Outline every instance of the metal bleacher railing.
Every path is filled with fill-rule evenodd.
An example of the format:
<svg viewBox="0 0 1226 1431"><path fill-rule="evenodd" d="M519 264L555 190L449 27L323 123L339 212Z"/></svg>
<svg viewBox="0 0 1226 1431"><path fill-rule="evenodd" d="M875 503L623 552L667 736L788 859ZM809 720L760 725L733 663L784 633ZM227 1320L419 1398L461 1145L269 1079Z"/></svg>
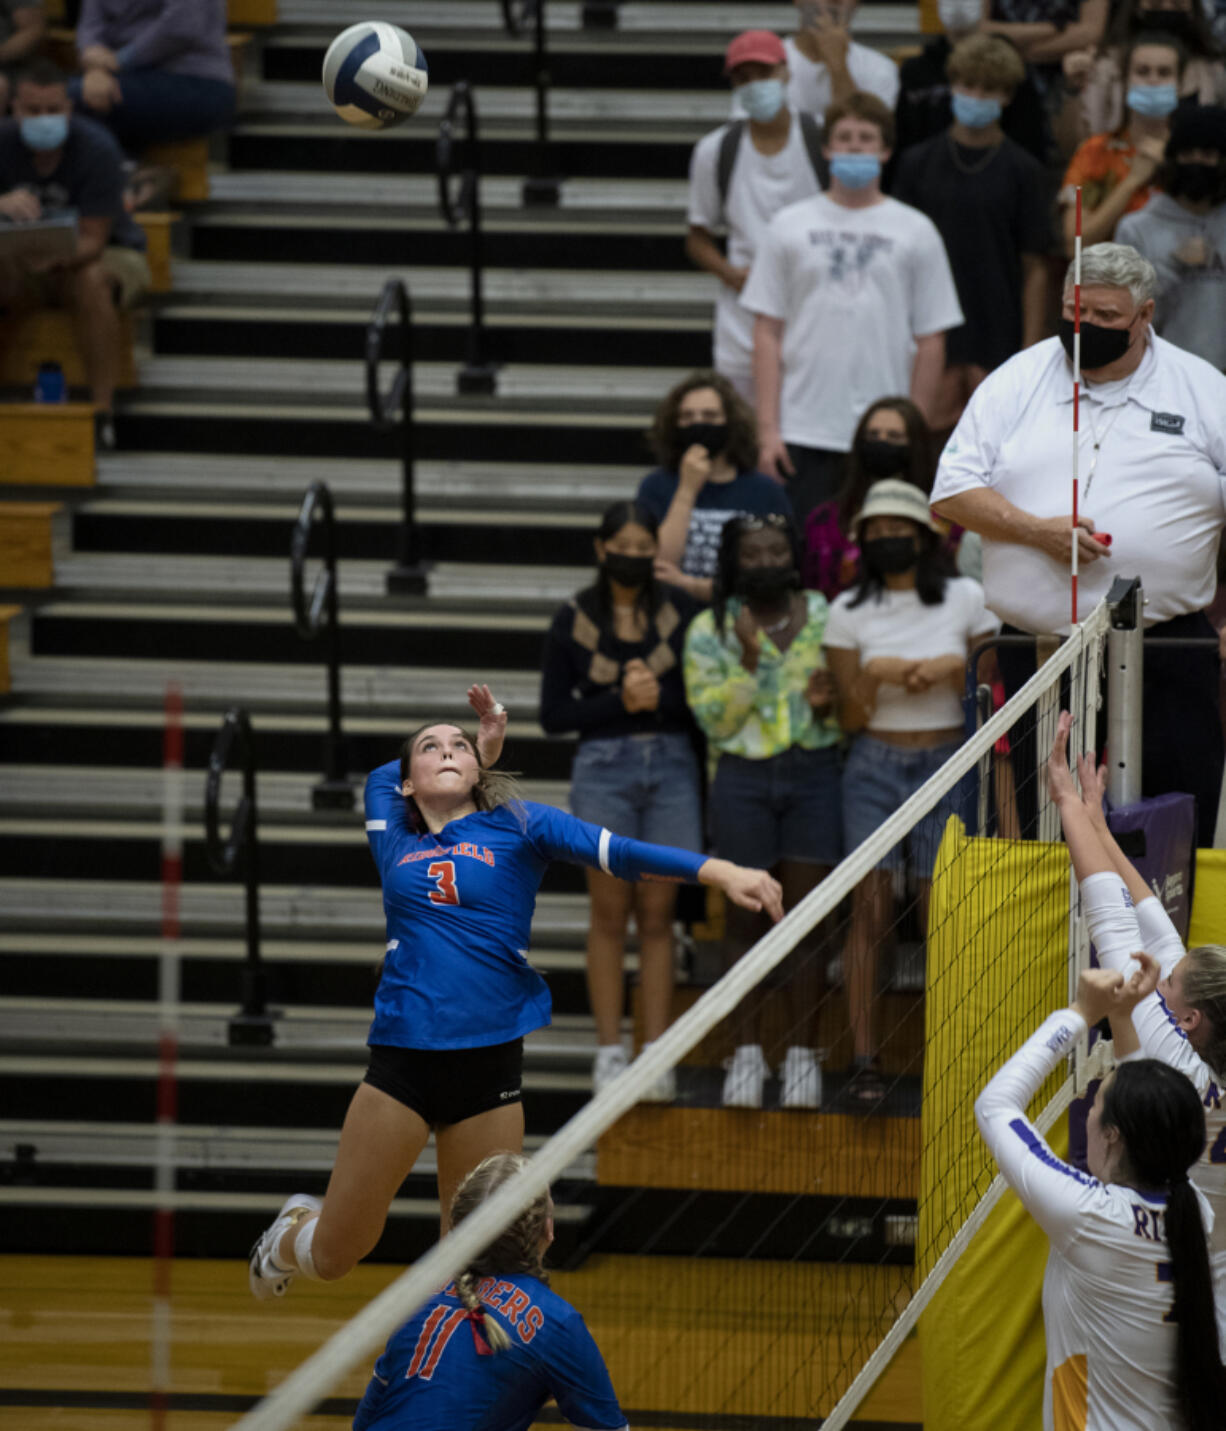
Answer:
<svg viewBox="0 0 1226 1431"><path fill-rule="evenodd" d="M323 780L312 788L312 807L317 810L351 810L355 804L355 792L349 777L341 714L340 651L335 513L331 491L325 482L313 482L304 495L294 528L291 546L291 590L296 630L303 640L311 641L322 634L328 691L328 728L325 740L325 772ZM317 514L323 534L322 564L308 602L306 591L306 567Z"/></svg>
<svg viewBox="0 0 1226 1431"><path fill-rule="evenodd" d="M530 20L533 26L535 113L535 149L532 173L526 177L522 190L522 199L525 206L556 206L560 199L560 179L553 171L549 140L548 93L551 80L547 49L546 0L502 0L502 14L507 33L514 38L522 37Z"/></svg>

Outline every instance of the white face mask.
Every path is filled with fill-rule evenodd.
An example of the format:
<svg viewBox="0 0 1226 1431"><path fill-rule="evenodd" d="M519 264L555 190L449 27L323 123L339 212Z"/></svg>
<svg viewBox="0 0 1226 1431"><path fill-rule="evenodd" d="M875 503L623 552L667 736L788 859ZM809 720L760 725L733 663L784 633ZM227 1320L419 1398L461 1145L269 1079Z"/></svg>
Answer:
<svg viewBox="0 0 1226 1431"><path fill-rule="evenodd" d="M938 0L938 12L941 24L946 31L960 32L974 28L981 16L981 5L979 0Z"/></svg>

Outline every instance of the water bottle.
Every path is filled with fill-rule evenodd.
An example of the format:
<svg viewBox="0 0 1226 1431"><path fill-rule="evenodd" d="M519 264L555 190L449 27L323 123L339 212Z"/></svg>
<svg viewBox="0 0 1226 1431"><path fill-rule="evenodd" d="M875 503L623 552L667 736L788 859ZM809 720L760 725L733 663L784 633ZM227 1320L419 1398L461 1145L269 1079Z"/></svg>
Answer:
<svg viewBox="0 0 1226 1431"><path fill-rule="evenodd" d="M33 396L36 402L45 403L61 403L66 401L67 392L62 365L57 361L50 358L39 363Z"/></svg>

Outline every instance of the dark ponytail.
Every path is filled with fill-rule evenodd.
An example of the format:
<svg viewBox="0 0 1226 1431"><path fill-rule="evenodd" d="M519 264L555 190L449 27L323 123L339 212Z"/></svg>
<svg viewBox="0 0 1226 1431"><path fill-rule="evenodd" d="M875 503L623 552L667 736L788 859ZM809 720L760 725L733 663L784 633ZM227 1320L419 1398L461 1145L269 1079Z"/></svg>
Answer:
<svg viewBox="0 0 1226 1431"><path fill-rule="evenodd" d="M1211 1266L1197 1194L1188 1179L1188 1171L1202 1155L1206 1140L1204 1112L1200 1097L1186 1075L1157 1060L1143 1059L1120 1064L1103 1093L1102 1124L1119 1129L1132 1178L1138 1188L1167 1189L1165 1228L1172 1266L1174 1293L1173 1318L1177 1325L1176 1391L1187 1431L1220 1431L1226 1396L1226 1376L1220 1356Z"/></svg>

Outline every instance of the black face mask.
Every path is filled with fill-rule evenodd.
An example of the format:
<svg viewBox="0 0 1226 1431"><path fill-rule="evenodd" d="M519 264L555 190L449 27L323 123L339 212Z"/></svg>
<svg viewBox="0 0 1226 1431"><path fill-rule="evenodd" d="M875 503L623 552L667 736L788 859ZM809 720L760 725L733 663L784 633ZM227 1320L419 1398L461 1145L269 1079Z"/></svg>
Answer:
<svg viewBox="0 0 1226 1431"><path fill-rule="evenodd" d="M634 556L613 552L606 552L601 565L604 572L612 580L626 587L635 588L645 586L653 576L654 558L647 556Z"/></svg>
<svg viewBox="0 0 1226 1431"><path fill-rule="evenodd" d="M866 438L860 444L858 451L860 463L866 474L874 478L886 478L903 472L907 468L910 448L908 444L885 440Z"/></svg>
<svg viewBox="0 0 1226 1431"><path fill-rule="evenodd" d="M791 564L784 566L767 566L737 569L736 593L747 600L765 602L778 599L788 592L799 588L799 575L795 567Z"/></svg>
<svg viewBox="0 0 1226 1431"><path fill-rule="evenodd" d="M1175 162L1168 191L1173 197L1184 197L1193 202L1200 202L1206 200L1220 201L1226 181L1226 167L1219 164L1214 165L1195 162Z"/></svg>
<svg viewBox="0 0 1226 1431"><path fill-rule="evenodd" d="M913 537L895 536L868 540L861 543L860 550L867 569L874 576L881 577L903 573L913 568L918 562L918 553Z"/></svg>
<svg viewBox="0 0 1226 1431"><path fill-rule="evenodd" d="M1190 12L1171 8L1163 8L1136 13L1134 17L1134 26L1137 33L1161 32L1180 40L1191 49L1196 50L1197 32Z"/></svg>
<svg viewBox="0 0 1226 1431"><path fill-rule="evenodd" d="M1130 345L1129 329L1123 328L1111 328L1089 322L1083 319L1081 323L1081 364L1083 371L1093 371L1110 365L1124 356ZM1059 337L1070 359L1073 355L1074 326L1072 320L1061 317L1058 323Z"/></svg>
<svg viewBox="0 0 1226 1431"><path fill-rule="evenodd" d="M695 444L702 445L713 459L725 450L728 434L728 427L726 423L710 423L700 422L677 428L676 443L676 454L678 461L688 448Z"/></svg>

